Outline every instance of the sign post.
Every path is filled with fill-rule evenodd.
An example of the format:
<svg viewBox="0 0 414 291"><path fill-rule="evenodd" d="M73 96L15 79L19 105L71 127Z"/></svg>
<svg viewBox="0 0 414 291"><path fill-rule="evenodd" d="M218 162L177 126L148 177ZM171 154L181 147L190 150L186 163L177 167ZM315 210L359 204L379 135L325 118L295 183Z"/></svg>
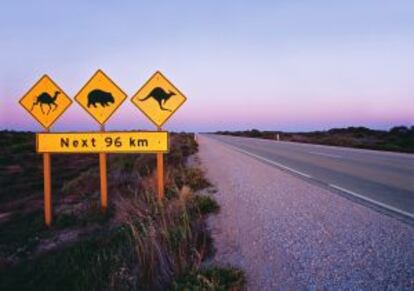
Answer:
<svg viewBox="0 0 414 291"><path fill-rule="evenodd" d="M106 153L100 152L99 155L99 160L100 176L100 180L101 200L101 206L103 211L105 212L107 208L107 199L108 201L107 194L107 166ZM101 132L105 132L105 127L103 124L101 127Z"/></svg>
<svg viewBox="0 0 414 291"><path fill-rule="evenodd" d="M46 132L49 132L52 125L66 110L70 106L72 102L68 96L64 92L49 76L45 75L20 99L19 102L28 112L34 118L44 127ZM44 219L47 226L51 226L53 213L52 208L51 172L51 156L49 152L43 152L43 159L44 185Z"/></svg>
<svg viewBox="0 0 414 291"><path fill-rule="evenodd" d="M137 92L131 99L132 103L148 117L156 126L159 132L161 131L162 126L178 109L186 100L186 98L161 72L157 71ZM158 194L157 197L160 202L163 199L165 194L164 183L164 162L162 153L157 153L157 190Z"/></svg>
<svg viewBox="0 0 414 291"><path fill-rule="evenodd" d="M75 100L101 125L101 132L105 132L105 123L125 100L127 96L102 70L98 70L89 80L78 93L75 97ZM108 199L107 196L107 171L106 154L100 151L99 156L100 186L101 194L101 209L106 212Z"/></svg>
<svg viewBox="0 0 414 291"><path fill-rule="evenodd" d="M44 210L45 224L50 227L52 220L52 203L51 182L51 168L50 153L44 153L43 155L43 159L44 181Z"/></svg>
<svg viewBox="0 0 414 291"><path fill-rule="evenodd" d="M165 195L164 182L164 157L162 152L158 152L157 155L157 183L158 187L157 188L158 196L158 200L162 200L163 199ZM159 126L158 131L162 131L162 130Z"/></svg>

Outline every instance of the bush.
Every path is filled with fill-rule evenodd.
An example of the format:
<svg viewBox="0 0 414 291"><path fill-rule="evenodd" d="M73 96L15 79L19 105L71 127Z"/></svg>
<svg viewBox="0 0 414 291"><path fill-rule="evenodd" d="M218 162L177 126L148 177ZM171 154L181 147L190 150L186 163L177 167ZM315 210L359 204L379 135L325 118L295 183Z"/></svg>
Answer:
<svg viewBox="0 0 414 291"><path fill-rule="evenodd" d="M212 213L218 213L220 209L220 207L216 200L209 196L203 195L194 195L193 199L201 214L204 215Z"/></svg>
<svg viewBox="0 0 414 291"><path fill-rule="evenodd" d="M204 175L203 171L198 168L186 168L184 172L184 183L189 186L195 191L209 187L211 184L204 176Z"/></svg>
<svg viewBox="0 0 414 291"><path fill-rule="evenodd" d="M207 268L196 271L191 271L174 281L172 286L172 290L222 290L241 289L245 283L245 274L241 270L234 268L210 267L212 268Z"/></svg>

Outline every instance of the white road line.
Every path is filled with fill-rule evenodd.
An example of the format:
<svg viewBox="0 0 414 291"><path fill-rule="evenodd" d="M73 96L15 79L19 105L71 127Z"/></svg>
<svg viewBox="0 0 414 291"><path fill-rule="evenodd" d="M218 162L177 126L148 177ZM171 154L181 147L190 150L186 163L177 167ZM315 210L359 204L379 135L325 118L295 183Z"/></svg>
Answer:
<svg viewBox="0 0 414 291"><path fill-rule="evenodd" d="M311 178L313 177L307 174L296 170L286 166L282 164L269 159L263 157L252 153L234 146L226 143L222 143L225 145L232 148L237 151L241 152L247 155L251 156L255 158L263 161L267 163L269 163L278 167L294 173L305 177L307 178Z"/></svg>
<svg viewBox="0 0 414 291"><path fill-rule="evenodd" d="M411 218L414 218L414 214L407 212L389 205L372 199L352 191L341 187L334 184L327 184L331 187L351 195L359 198L366 201L382 207L400 214L407 216Z"/></svg>
<svg viewBox="0 0 414 291"><path fill-rule="evenodd" d="M314 154L316 155L329 157L341 159L342 157L342 156L334 154L329 154L320 152L310 151L308 153Z"/></svg>

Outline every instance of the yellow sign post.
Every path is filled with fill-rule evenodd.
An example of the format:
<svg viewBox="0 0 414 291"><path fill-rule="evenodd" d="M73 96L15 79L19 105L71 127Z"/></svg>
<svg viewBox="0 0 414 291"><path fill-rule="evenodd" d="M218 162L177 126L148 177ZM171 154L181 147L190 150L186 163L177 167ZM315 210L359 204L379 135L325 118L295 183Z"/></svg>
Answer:
<svg viewBox="0 0 414 291"><path fill-rule="evenodd" d="M75 99L101 126L101 131L104 132L105 130L104 124L123 102L128 97L102 70L98 70L81 89L75 97ZM100 152L99 157L101 188L101 208L105 211L107 207L107 186L106 163L106 153Z"/></svg>
<svg viewBox="0 0 414 291"><path fill-rule="evenodd" d="M71 104L71 100L57 84L48 76L44 75L20 100L19 102L45 129L48 132L53 123L62 115ZM50 227L52 220L52 204L51 181L51 157L49 152L44 152L43 157L44 185L44 210L45 224Z"/></svg>
<svg viewBox="0 0 414 291"><path fill-rule="evenodd" d="M140 110L156 125L158 130L162 131L162 126L178 109L186 100L186 98L161 72L157 71L137 92L131 99L132 103ZM164 162L162 153L157 153L157 179L158 199L161 200L164 196Z"/></svg>
<svg viewBox="0 0 414 291"><path fill-rule="evenodd" d="M101 202L101 207L104 212L106 211L108 203L107 186L107 164L106 153L100 152L99 153L100 176L100 186L101 194L100 198ZM101 124L101 132L105 132L105 126Z"/></svg>

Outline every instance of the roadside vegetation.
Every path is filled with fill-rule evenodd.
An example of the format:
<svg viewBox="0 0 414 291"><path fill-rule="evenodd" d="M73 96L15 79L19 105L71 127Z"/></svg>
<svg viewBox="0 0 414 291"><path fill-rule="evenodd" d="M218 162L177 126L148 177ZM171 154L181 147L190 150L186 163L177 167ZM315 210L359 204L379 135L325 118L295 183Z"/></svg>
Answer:
<svg viewBox="0 0 414 291"><path fill-rule="evenodd" d="M244 285L245 279L243 272L237 269L208 266L203 262L214 253L214 247L206 226L206 216L219 211L219 205L211 196L201 195L199 190L211 186L200 169L188 162L189 158L198 151L192 134L173 134L171 138L171 151L166 157L166 198L159 204L155 198L155 155L109 155L108 160L108 191L110 204L106 213L101 212L99 198L98 160L96 155L52 155L52 171L54 214L53 226L47 229L43 223L43 181L41 156L34 153L34 134L28 133L2 131L0 138L0 290L238 290Z"/></svg>
<svg viewBox="0 0 414 291"><path fill-rule="evenodd" d="M287 141L318 144L338 146L369 149L400 152L414 153L414 126L408 127L402 126L392 127L389 131L379 130L374 130L362 127L335 128L327 131L297 132L294 133L278 131L260 131L256 129L241 131L222 131L216 132L217 134L268 139L276 140L278 135L280 140Z"/></svg>

